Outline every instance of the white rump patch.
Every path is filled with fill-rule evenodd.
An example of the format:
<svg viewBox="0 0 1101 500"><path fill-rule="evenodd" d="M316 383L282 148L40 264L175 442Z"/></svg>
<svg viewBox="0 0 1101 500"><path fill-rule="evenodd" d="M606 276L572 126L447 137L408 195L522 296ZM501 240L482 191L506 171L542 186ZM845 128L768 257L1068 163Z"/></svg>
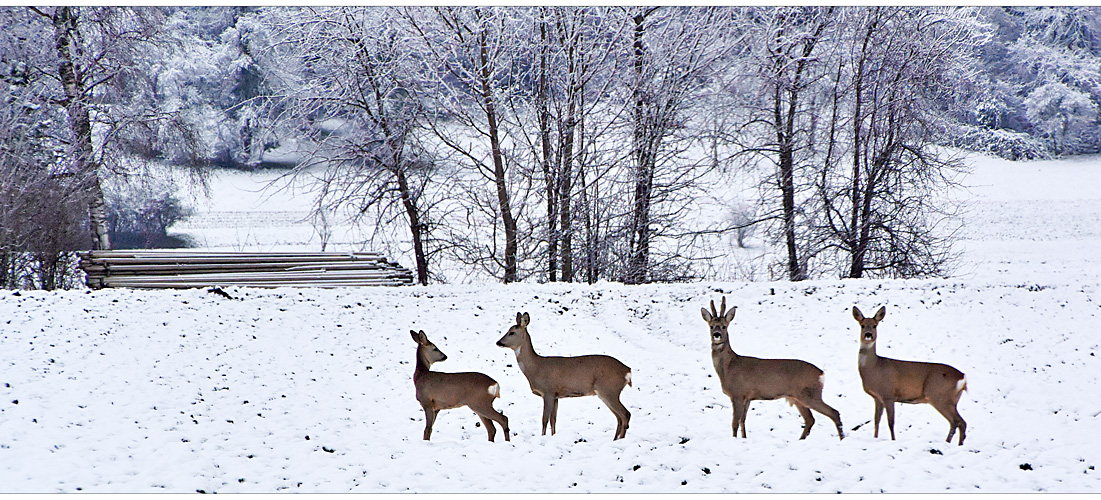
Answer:
<svg viewBox="0 0 1101 500"><path fill-rule="evenodd" d="M498 383L494 383L493 385L489 386L488 391L488 393L492 396L496 398L500 398L500 388Z"/></svg>
<svg viewBox="0 0 1101 500"><path fill-rule="evenodd" d="M956 385L956 392L957 394L962 392L962 391L966 390L966 377L964 376Z"/></svg>
<svg viewBox="0 0 1101 500"><path fill-rule="evenodd" d="M824 373L820 375L819 380L820 385L824 386L825 373L824 375Z"/></svg>
<svg viewBox="0 0 1101 500"><path fill-rule="evenodd" d="M633 387L632 382L632 375L630 371L628 371L625 376L625 380L627 384L628 385Z"/></svg>

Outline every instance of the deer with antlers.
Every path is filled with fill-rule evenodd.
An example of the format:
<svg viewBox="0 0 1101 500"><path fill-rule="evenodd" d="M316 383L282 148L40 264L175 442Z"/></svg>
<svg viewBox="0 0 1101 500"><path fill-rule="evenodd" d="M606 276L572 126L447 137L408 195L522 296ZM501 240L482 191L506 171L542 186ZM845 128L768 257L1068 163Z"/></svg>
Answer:
<svg viewBox="0 0 1101 500"><path fill-rule="evenodd" d="M631 369L615 358L605 355L590 355L570 357L541 356L535 352L527 329L531 317L526 312L517 314L515 323L496 344L513 350L521 371L527 379L534 394L543 398L542 434L545 435L548 423L554 436L559 398L597 395L617 417L617 427L613 440L625 437L631 414L620 401L620 395L624 387L631 384Z"/></svg>
<svg viewBox="0 0 1101 500"><path fill-rule="evenodd" d="M412 339L417 343L416 365L413 377L417 399L424 409L426 422L423 439L429 441L434 422L440 410L467 406L477 414L487 431L489 441L494 441L496 430L492 422L497 422L502 428L506 441L510 441L507 417L495 410L492 405L493 400L500 397L500 386L495 380L484 374L476 372L450 373L430 371L430 366L436 362L444 361L448 358L429 340L423 330L419 332L411 330Z"/></svg>
<svg viewBox="0 0 1101 500"><path fill-rule="evenodd" d="M710 301L711 311L701 308L702 317L710 326L712 360L724 393L731 399L733 406L733 433L736 438L740 427L742 438L746 438L745 420L751 401L784 398L798 410L804 421L804 429L799 439L805 439L810 432L815 420L810 410L814 410L828 417L835 423L840 439L845 438L839 413L822 400L824 372L813 364L797 359L763 359L740 355L734 352L729 342L728 327L735 315L737 306L727 310L724 295L720 310L716 312L714 301Z"/></svg>
<svg viewBox="0 0 1101 500"><path fill-rule="evenodd" d="M967 389L966 378L962 372L946 364L898 360L878 356L876 352L877 326L884 318L886 313L885 307L881 307L873 317L867 319L855 305L852 310L853 317L860 325L860 347L858 361L859 371L865 392L875 399L874 437L878 437L879 424L883 411L886 410L891 439L895 440L894 425L894 403L930 404L948 420L951 427L945 442L950 442L957 428L960 432L958 445L962 446L965 437L966 423L957 411L957 405L963 391Z"/></svg>

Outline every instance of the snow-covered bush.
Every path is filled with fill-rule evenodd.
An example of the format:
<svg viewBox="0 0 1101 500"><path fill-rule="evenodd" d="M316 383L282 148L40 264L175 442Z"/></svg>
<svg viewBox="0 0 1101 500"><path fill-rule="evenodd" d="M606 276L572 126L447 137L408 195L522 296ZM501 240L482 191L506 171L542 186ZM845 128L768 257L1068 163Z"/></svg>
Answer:
<svg viewBox="0 0 1101 500"><path fill-rule="evenodd" d="M1095 122L1098 114L1098 105L1092 101L1090 95L1060 82L1043 84L1030 92L1024 101L1026 115L1041 136L1052 143L1056 154L1077 150L1080 140L1079 135Z"/></svg>
<svg viewBox="0 0 1101 500"><path fill-rule="evenodd" d="M953 133L947 135L949 145L973 151L985 153L1012 160L1029 160L1050 158L1051 154L1045 144L1040 140L1026 133L1002 129L990 129L966 125L953 127Z"/></svg>
<svg viewBox="0 0 1101 500"><path fill-rule="evenodd" d="M134 248L178 248L187 246L185 241L167 234L167 228L191 214L191 209L183 205L175 193L175 186L170 183L150 183L139 185L123 185L108 195L108 223L111 239L115 249Z"/></svg>

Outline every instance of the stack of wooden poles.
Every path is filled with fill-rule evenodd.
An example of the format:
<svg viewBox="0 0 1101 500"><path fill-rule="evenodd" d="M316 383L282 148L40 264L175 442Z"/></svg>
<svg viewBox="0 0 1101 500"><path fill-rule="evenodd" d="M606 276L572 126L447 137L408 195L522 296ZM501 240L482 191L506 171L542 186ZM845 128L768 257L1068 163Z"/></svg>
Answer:
<svg viewBox="0 0 1101 500"><path fill-rule="evenodd" d="M114 287L137 288L188 288L237 286L260 287L318 287L327 288L357 286L393 286L413 284L412 272L376 253L236 253L157 250L113 250L109 251L92 251L80 254L80 266L87 276L86 281L89 287L94 289Z"/></svg>

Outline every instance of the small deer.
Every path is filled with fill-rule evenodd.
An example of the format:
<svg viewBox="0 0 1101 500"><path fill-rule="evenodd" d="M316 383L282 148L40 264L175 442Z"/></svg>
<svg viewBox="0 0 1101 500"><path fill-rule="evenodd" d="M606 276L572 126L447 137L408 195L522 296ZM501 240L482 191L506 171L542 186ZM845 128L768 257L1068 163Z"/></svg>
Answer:
<svg viewBox="0 0 1101 500"><path fill-rule="evenodd" d="M430 364L446 360L447 356L438 349L427 337L423 330L419 332L410 330L413 339L417 344L416 365L413 377L417 399L424 409L426 421L423 439L429 441L434 422L440 410L467 406L476 413L487 430L489 441L494 441L496 430L492 422L496 421L502 428L506 441L510 441L507 417L495 410L492 405L494 399L500 397L500 385L488 375L476 372L450 373L430 371Z"/></svg>
<svg viewBox="0 0 1101 500"><path fill-rule="evenodd" d="M894 403L930 404L947 419L951 426L946 442L950 443L955 432L959 429L959 445L964 444L966 424L958 412L956 407L963 391L967 389L966 378L962 372L946 364L898 360L878 356L876 352L877 326L884 318L886 313L885 307L881 307L873 318L866 318L855 305L852 310L853 317L860 325L861 336L858 363L864 391L875 399L875 432L874 437L878 437L879 423L885 408L892 439L895 440L894 425Z"/></svg>
<svg viewBox="0 0 1101 500"><path fill-rule="evenodd" d="M617 417L617 428L613 440L625 437L631 414L620 401L620 395L625 385L631 385L631 369L613 357L602 355L589 355L572 357L540 356L534 351L527 327L531 321L527 312L517 314L516 322L498 342L498 346L513 349L520 369L527 379L533 393L543 398L542 435L546 435L548 422L553 436L556 429L556 417L559 398L597 395Z"/></svg>
<svg viewBox="0 0 1101 500"><path fill-rule="evenodd" d="M724 393L729 396L733 404L733 436L737 438L740 427L742 439L747 437L745 421L750 401L784 398L799 411L804 420L804 429L799 439L806 439L815 421L810 409L814 410L828 417L835 423L840 439L845 438L839 413L822 400L824 372L813 364L797 359L763 359L739 355L731 348L728 335L728 326L735 316L736 306L727 311L725 297L723 297L720 311L716 312L714 301L710 301L711 312L701 307L702 318L710 325L712 359Z"/></svg>

